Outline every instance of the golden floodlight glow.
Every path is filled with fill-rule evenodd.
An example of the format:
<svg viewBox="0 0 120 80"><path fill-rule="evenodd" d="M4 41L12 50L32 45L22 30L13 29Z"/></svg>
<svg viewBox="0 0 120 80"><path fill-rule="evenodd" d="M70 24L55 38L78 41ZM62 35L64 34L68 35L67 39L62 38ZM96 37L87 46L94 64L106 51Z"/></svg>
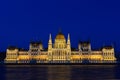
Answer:
<svg viewBox="0 0 120 80"><path fill-rule="evenodd" d="M93 63L115 63L116 61L114 47L110 46L103 47L102 49L94 50L91 49L91 45L89 41L85 42L80 42L78 45L78 49L71 49L70 33L69 35L68 33L68 37L66 41L65 37L62 32L59 32L56 37L54 41L54 43L52 43L52 37L50 33L48 44L48 48L46 49L44 49L42 42L31 42L29 48L29 50L20 49L15 47L9 47L6 51L6 56L5 63L32 63L30 62L39 63L82 63L86 62Z"/></svg>

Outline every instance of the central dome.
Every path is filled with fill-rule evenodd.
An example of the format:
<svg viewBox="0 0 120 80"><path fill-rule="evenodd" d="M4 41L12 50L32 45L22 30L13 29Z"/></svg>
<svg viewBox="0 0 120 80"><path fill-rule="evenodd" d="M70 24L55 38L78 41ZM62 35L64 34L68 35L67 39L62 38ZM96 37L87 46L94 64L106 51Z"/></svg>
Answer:
<svg viewBox="0 0 120 80"><path fill-rule="evenodd" d="M59 32L56 37L56 39L65 39L64 35L60 32Z"/></svg>

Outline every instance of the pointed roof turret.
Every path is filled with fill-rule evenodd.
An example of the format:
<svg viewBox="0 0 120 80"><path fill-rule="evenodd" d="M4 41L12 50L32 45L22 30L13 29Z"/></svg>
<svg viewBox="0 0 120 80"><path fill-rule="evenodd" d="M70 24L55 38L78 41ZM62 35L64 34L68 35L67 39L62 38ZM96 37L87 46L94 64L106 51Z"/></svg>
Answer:
<svg viewBox="0 0 120 80"><path fill-rule="evenodd" d="M49 39L49 44L52 44L52 39L51 34L50 32Z"/></svg>
<svg viewBox="0 0 120 80"><path fill-rule="evenodd" d="M68 32L68 37L67 44L70 44L70 34Z"/></svg>

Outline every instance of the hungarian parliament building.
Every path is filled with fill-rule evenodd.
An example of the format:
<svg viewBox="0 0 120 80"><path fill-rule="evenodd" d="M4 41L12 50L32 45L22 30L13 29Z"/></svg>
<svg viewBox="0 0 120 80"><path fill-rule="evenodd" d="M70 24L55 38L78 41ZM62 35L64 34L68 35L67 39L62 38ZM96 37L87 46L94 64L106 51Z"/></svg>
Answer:
<svg viewBox="0 0 120 80"><path fill-rule="evenodd" d="M51 33L49 36L48 47L49 48L45 49L44 50L43 46L42 42L30 42L29 48L28 50L20 49L16 47L8 47L6 51L6 54L5 63L115 63L116 61L114 47L112 46L105 46L97 50L92 50L91 45L92 44L88 41L80 41L78 44L78 49L71 49L71 44L70 35L69 33L66 41L66 39L64 35L63 35L61 31L56 35L56 37L53 44L52 39Z"/></svg>

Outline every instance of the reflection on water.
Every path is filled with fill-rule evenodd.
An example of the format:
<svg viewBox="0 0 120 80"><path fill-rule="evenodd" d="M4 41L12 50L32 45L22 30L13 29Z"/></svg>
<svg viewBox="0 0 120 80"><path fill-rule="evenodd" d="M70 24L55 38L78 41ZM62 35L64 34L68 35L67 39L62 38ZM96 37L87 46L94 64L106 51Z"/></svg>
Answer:
<svg viewBox="0 0 120 80"><path fill-rule="evenodd" d="M62 66L49 66L48 69L48 80L70 80L71 75L71 71L70 66L64 66L60 65Z"/></svg>
<svg viewBox="0 0 120 80"><path fill-rule="evenodd" d="M111 79L115 79L116 78L115 75L116 74L115 71L116 67L115 66L105 65L103 66L102 64L101 66L99 65L97 66L76 66L71 68L72 70L71 69L72 73L71 71L72 75L70 76L72 76L71 80L77 80L81 79L82 80L86 79L89 80L87 79L94 80L92 79L96 80Z"/></svg>
<svg viewBox="0 0 120 80"><path fill-rule="evenodd" d="M75 66L69 65L47 65L49 66L45 65L1 65L0 68L0 80L87 80L85 79L90 80L94 80L111 79L120 79L120 66L118 65L73 65Z"/></svg>

